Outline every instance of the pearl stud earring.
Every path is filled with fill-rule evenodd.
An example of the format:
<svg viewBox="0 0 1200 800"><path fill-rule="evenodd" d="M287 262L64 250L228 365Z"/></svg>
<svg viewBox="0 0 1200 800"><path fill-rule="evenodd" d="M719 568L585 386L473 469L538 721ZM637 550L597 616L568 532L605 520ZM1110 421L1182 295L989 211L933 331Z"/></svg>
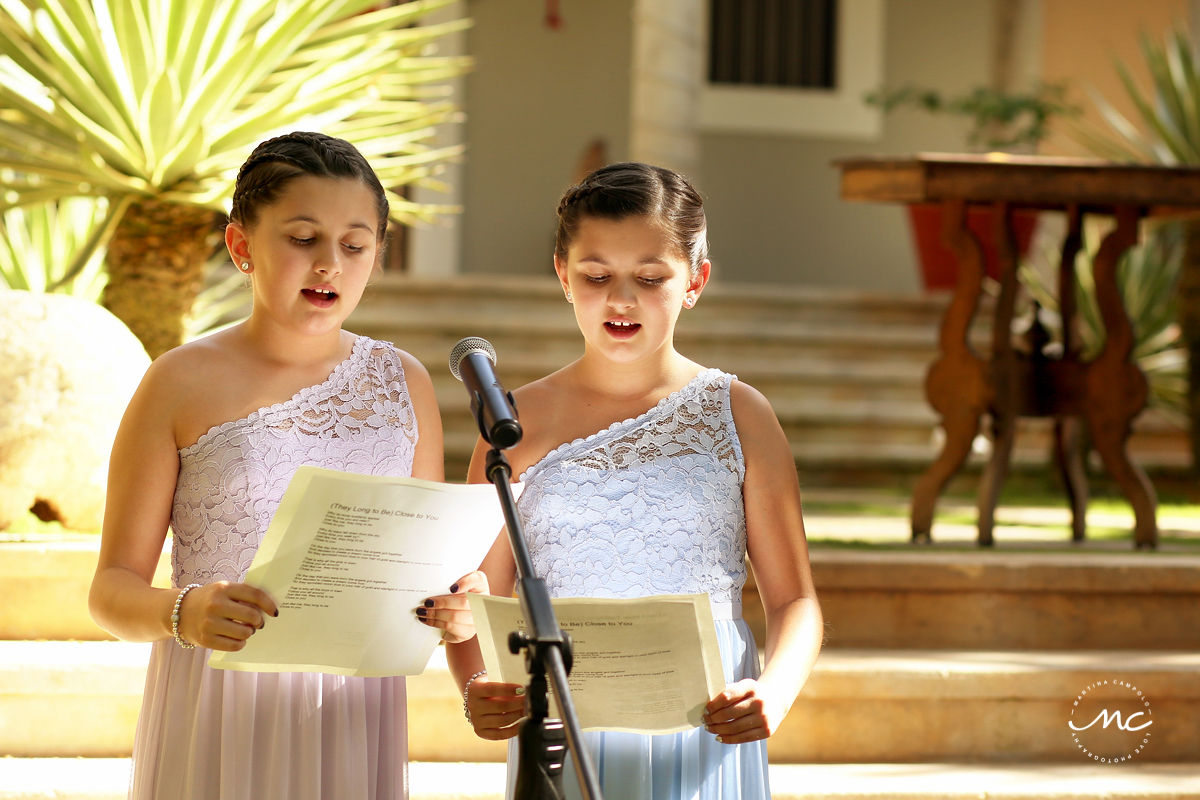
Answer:
<svg viewBox="0 0 1200 800"><path fill-rule="evenodd" d="M247 274L250 272L251 266L248 262L242 262L239 267L240 271Z"/></svg>

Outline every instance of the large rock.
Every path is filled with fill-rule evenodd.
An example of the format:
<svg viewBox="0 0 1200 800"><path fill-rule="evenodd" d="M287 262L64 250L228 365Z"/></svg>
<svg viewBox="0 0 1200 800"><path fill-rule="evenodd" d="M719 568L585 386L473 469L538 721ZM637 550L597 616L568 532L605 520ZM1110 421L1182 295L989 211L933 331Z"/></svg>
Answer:
<svg viewBox="0 0 1200 800"><path fill-rule="evenodd" d="M98 530L102 522L109 454L121 416L150 361L143 347L122 322L99 305L69 296L0 290L0 531L33 508L42 519L56 519L71 529Z"/></svg>

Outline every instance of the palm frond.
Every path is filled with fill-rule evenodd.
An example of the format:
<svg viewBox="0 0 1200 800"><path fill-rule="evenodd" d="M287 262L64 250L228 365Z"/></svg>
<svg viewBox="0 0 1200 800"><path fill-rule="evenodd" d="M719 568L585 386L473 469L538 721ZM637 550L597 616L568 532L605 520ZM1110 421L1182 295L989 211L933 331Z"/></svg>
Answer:
<svg viewBox="0 0 1200 800"><path fill-rule="evenodd" d="M1144 90L1133 77L1126 65L1118 61L1115 67L1127 96L1137 113L1136 123L1125 117L1108 101L1093 89L1088 90L1103 122L1082 125L1074 131L1075 138L1100 156L1117 160L1170 165L1200 164L1200 81L1193 46L1184 32L1176 31L1160 42L1144 35L1140 39L1141 56L1150 76L1150 90Z"/></svg>
<svg viewBox="0 0 1200 800"><path fill-rule="evenodd" d="M95 246L94 232L104 228L110 211L106 200L91 198L64 198L55 202L47 202L27 207L10 209L0 216L0 286L34 292L62 291L97 302L105 282L103 266L103 249ZM81 265L71 273L75 263Z"/></svg>
<svg viewBox="0 0 1200 800"><path fill-rule="evenodd" d="M346 138L392 165L392 180L418 180L431 174L433 164L457 151L427 146L436 127L455 117L426 88L463 72L467 59L430 57L430 49L442 37L465 28L466 20L412 27L421 17L450 0L422 0L374 10L372 0L46 0L33 6L16 0L0 0L0 165L15 172L0 209L30 205L50 192L114 197L129 194L161 196L170 202L221 208L230 194L235 171L251 147L268 137L299 128L319 129ZM371 136L387 141L386 147L372 145ZM410 216L402 203L397 218Z"/></svg>

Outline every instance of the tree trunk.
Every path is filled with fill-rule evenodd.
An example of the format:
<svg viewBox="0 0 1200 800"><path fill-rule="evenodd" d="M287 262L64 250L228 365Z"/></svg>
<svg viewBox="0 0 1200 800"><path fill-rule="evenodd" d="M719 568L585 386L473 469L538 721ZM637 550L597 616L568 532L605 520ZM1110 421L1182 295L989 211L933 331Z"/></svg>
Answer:
<svg viewBox="0 0 1200 800"><path fill-rule="evenodd" d="M1190 430L1193 471L1200 471L1200 220L1185 223L1185 241L1178 286L1179 317L1183 342L1187 350L1187 410Z"/></svg>
<svg viewBox="0 0 1200 800"><path fill-rule="evenodd" d="M183 322L203 284L204 266L215 243L211 238L216 229L214 212L203 208L167 203L151 198L133 203L123 216L108 246L107 259L109 278L103 297L103 305L124 322L142 342L152 359L183 342Z"/></svg>

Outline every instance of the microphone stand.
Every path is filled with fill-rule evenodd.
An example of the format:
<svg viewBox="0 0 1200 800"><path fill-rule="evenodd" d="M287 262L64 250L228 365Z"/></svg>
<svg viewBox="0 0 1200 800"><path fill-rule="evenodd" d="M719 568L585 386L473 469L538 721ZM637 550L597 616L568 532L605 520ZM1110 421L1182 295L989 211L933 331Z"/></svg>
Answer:
<svg viewBox="0 0 1200 800"><path fill-rule="evenodd" d="M582 734L567 681L572 659L570 639L559 627L545 582L535 574L510 486L511 467L501 450L493 446L487 455L486 476L496 487L500 499L518 576L518 596L530 633L512 632L509 637L509 648L514 655L523 649L530 680L526 693L528 716L519 733L519 752L515 794L516 800L558 800L562 799L563 734L565 729L567 748L574 764L581 792L585 800L603 800L590 754L583 744ZM547 673L563 716L562 721L548 719Z"/></svg>

